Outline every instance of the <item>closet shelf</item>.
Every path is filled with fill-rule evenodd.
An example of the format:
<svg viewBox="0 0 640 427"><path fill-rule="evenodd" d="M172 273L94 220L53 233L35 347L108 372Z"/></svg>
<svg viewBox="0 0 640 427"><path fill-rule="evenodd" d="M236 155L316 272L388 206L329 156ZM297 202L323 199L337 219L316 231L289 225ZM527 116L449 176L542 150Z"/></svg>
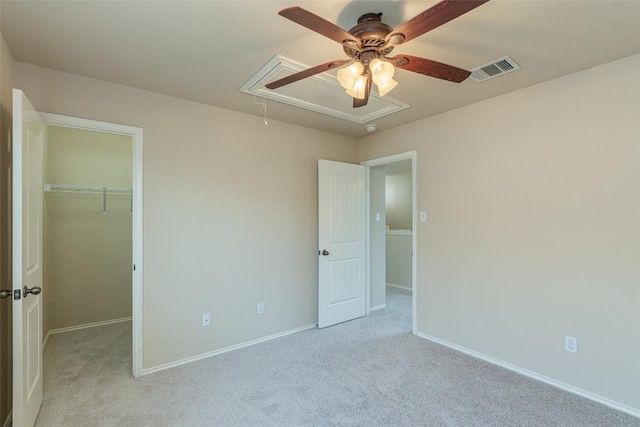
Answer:
<svg viewBox="0 0 640 427"><path fill-rule="evenodd" d="M130 204L129 213L132 213L133 209L133 192L131 188L99 186L67 185L68 184L44 184L44 192L55 193L93 194L97 194L102 195L102 214L107 215L107 196L125 195L130 197Z"/></svg>
<svg viewBox="0 0 640 427"><path fill-rule="evenodd" d="M120 194L125 195L132 195L132 189L130 188L119 187L97 186L71 185L63 184L44 184L44 192L74 193L85 194L103 194L116 195Z"/></svg>

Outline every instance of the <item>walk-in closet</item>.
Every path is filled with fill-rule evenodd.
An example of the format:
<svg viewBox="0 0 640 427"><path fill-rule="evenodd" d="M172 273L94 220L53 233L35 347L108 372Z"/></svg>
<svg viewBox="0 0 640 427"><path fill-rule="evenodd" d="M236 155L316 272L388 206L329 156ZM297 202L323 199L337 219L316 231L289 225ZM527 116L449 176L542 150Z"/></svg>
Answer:
<svg viewBox="0 0 640 427"><path fill-rule="evenodd" d="M132 312L132 160L133 144L130 136L52 125L48 128L44 156L45 203L43 228L44 246L43 317L45 335L79 328L129 320Z"/></svg>

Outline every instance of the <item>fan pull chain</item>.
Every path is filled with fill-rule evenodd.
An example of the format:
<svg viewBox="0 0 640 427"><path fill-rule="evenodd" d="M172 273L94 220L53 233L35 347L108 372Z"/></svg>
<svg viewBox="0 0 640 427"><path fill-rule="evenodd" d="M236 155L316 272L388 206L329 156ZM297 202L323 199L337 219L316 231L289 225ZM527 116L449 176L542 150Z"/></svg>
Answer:
<svg viewBox="0 0 640 427"><path fill-rule="evenodd" d="M257 102L257 95L254 95L254 103L260 105L260 112L262 113L265 126L269 125L268 124L267 117L267 107L266 100L263 96L261 102Z"/></svg>

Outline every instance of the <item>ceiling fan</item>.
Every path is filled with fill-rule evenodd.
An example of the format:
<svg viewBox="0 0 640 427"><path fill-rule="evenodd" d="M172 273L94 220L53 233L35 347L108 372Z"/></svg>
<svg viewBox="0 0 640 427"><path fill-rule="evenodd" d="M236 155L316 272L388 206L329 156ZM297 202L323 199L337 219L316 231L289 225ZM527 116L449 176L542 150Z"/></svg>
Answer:
<svg viewBox="0 0 640 427"><path fill-rule="evenodd" d="M387 56L397 46L407 42L476 8L489 0L443 0L395 29L381 21L382 13L368 13L361 16L357 24L347 32L338 26L300 7L292 7L281 10L279 15L310 29L343 45L343 49L350 59L335 60L301 71L267 84L267 88L274 89L335 68L339 68L337 76L339 82L353 98L353 107L357 108L367 105L373 82L377 85L379 93L382 97L398 84L393 78L395 67L428 76L459 83L465 80L471 73L466 70L424 58L403 54L391 57Z"/></svg>

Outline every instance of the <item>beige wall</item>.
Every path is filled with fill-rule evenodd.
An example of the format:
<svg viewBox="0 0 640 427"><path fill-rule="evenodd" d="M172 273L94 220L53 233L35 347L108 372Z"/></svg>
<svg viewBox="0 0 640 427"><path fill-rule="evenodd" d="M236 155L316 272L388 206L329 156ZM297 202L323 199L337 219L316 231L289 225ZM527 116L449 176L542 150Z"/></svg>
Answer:
<svg viewBox="0 0 640 427"><path fill-rule="evenodd" d="M102 213L103 205L102 194L75 194L50 192L46 194L47 226L47 267L45 275L47 300L45 305L48 323L45 333L50 329L64 328L117 319L131 316L132 274L132 217L130 213L130 196L107 195L107 214ZM48 126L47 183L132 188L132 138L127 136L55 126Z"/></svg>
<svg viewBox="0 0 640 427"><path fill-rule="evenodd" d="M640 54L628 58L413 123L360 140L360 161L416 149L418 153L418 210L428 211L428 223L418 223L418 252L417 331L503 361L587 391L640 411L640 172ZM579 352L575 354L564 351L564 336L577 336Z"/></svg>
<svg viewBox="0 0 640 427"><path fill-rule="evenodd" d="M19 63L16 63L16 85L23 89L37 110L140 127L144 128L144 368L148 369L251 340L316 323L317 316L317 159L357 162L357 142L352 139L269 120L268 127L257 117ZM201 314L210 312L211 327L201 327ZM257 302L265 302L265 313L258 317L256 309Z"/></svg>
<svg viewBox="0 0 640 427"><path fill-rule="evenodd" d="M412 215L412 177L410 169L409 172L398 174L388 174L386 177L386 210L387 224L394 230L411 230L413 218ZM404 160L410 164L412 160Z"/></svg>
<svg viewBox="0 0 640 427"><path fill-rule="evenodd" d="M10 146L11 122L13 75L14 59L5 42L4 38L0 37L0 289L12 289L11 258L11 207L10 203L11 195L10 163L11 151ZM3 425L11 410L12 402L12 311L12 298L0 299L0 425Z"/></svg>
<svg viewBox="0 0 640 427"><path fill-rule="evenodd" d="M410 290L412 290L412 254L413 250L412 239L412 235L410 231L387 231L386 236L386 283Z"/></svg>

